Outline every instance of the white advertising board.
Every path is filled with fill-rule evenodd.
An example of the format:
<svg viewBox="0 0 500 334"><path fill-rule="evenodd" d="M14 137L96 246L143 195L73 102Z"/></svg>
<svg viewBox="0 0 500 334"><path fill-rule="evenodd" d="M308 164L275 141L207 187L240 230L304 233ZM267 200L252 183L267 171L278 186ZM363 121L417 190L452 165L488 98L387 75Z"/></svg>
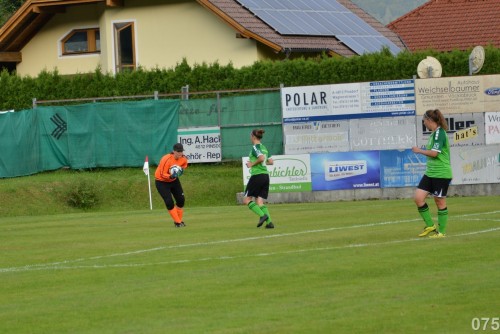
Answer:
<svg viewBox="0 0 500 334"><path fill-rule="evenodd" d="M458 114L444 115L448 126L447 134L449 139L450 147L479 146L485 145L484 117L484 113L466 113L464 114ZM429 137L432 132L423 125L422 117L419 116L417 122L417 142L418 146L424 146L427 144Z"/></svg>
<svg viewBox="0 0 500 334"><path fill-rule="evenodd" d="M406 116L404 117L388 117L382 118L354 119L350 120L349 135L350 151L385 150L394 149L406 149L416 145L416 139L415 116Z"/></svg>
<svg viewBox="0 0 500 334"><path fill-rule="evenodd" d="M178 129L178 142L183 144L185 152L184 152L190 163L215 162L219 162L222 160L221 147L221 142L220 127L209 127L203 128L199 128L190 128Z"/></svg>
<svg viewBox="0 0 500 334"><path fill-rule="evenodd" d="M316 121L301 123L288 123L283 125L285 150L285 154L298 154L324 152L337 152L349 150L349 121L344 120L338 121Z"/></svg>
<svg viewBox="0 0 500 334"><path fill-rule="evenodd" d="M491 144L500 143L500 112L488 112L486 113L485 114L485 128L486 144Z"/></svg>
<svg viewBox="0 0 500 334"><path fill-rule="evenodd" d="M312 190L311 179L310 154L303 154L301 155L280 155L272 156L273 161L273 165L267 165L270 177L270 192L308 192ZM243 184L245 187L251 177L250 173L250 169L246 167L246 162L250 159L247 157L242 157Z"/></svg>
<svg viewBox="0 0 500 334"><path fill-rule="evenodd" d="M291 87L283 88L281 92L283 119L284 123L319 121L359 118L400 116L405 115L415 115L414 80L395 80L388 81L311 86Z"/></svg>
<svg viewBox="0 0 500 334"><path fill-rule="evenodd" d="M477 147L451 147L451 160L453 176L452 184L468 184L491 183L500 183L500 144Z"/></svg>

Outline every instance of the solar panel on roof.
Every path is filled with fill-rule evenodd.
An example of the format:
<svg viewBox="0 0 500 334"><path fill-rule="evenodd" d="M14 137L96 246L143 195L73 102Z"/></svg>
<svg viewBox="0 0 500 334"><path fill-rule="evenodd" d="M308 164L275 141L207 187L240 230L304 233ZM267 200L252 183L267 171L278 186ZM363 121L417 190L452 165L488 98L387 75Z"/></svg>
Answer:
<svg viewBox="0 0 500 334"><path fill-rule="evenodd" d="M333 36L337 38L358 54L368 53L380 51L385 45L394 55L401 51L399 47L359 17L335 0L235 0L279 33L283 35L328 36Z"/></svg>

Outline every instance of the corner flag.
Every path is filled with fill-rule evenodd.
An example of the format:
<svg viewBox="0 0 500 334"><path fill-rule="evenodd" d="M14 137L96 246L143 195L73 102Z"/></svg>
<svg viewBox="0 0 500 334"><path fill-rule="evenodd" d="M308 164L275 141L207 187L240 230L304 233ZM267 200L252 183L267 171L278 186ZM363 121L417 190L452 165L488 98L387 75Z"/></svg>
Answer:
<svg viewBox="0 0 500 334"><path fill-rule="evenodd" d="M152 210L152 202L151 187L150 178L149 167L148 156L146 156L145 161L143 167L143 171L148 178L148 184L149 196L150 206L150 210Z"/></svg>
<svg viewBox="0 0 500 334"><path fill-rule="evenodd" d="M148 156L146 156L145 161L143 166L143 170L145 174L145 175L149 175L149 167Z"/></svg>

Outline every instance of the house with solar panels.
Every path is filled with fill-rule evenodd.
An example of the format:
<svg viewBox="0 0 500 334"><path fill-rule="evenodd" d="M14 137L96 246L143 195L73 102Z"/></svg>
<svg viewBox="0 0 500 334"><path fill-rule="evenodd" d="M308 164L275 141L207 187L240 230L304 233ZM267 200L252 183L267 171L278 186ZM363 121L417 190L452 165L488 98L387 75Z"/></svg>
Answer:
<svg viewBox="0 0 500 334"><path fill-rule="evenodd" d="M56 69L61 75L93 72L98 68L104 73L116 73L141 67L145 69L162 68L171 68L185 59L191 64L231 64L237 68L250 65L259 60L282 60L302 56L316 56L324 53L330 56L348 57L379 51L387 47L394 55L405 48L398 36L349 0L181 0L27 0L0 29L0 68L6 68L23 76L36 76L43 70L51 71Z"/></svg>

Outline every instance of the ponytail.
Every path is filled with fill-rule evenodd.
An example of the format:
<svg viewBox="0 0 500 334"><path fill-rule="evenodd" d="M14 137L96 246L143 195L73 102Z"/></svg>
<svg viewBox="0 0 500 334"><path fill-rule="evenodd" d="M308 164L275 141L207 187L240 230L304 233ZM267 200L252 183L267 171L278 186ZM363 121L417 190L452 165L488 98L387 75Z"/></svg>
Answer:
<svg viewBox="0 0 500 334"><path fill-rule="evenodd" d="M439 109L430 109L425 112L424 117L428 119L430 119L437 123L440 127L446 131L447 129L448 131L448 125L445 118Z"/></svg>
<svg viewBox="0 0 500 334"><path fill-rule="evenodd" d="M263 138L263 134L265 133L265 130L261 129L256 129L252 130L251 134L255 137L260 140Z"/></svg>

